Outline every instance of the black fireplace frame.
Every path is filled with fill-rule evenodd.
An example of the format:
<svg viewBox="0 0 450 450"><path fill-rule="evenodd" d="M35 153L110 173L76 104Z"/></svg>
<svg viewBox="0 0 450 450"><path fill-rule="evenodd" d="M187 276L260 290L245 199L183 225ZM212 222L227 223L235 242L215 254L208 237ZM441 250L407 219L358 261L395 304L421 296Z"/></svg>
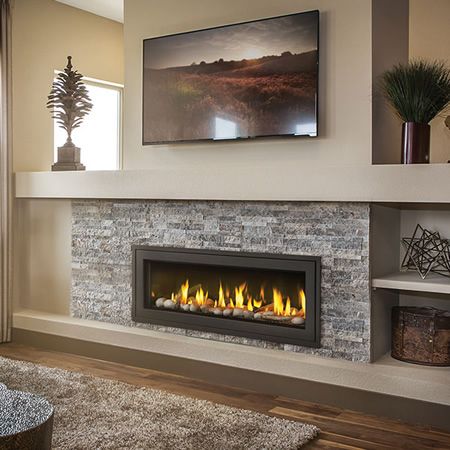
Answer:
<svg viewBox="0 0 450 450"><path fill-rule="evenodd" d="M320 347L320 297L321 275L321 258L314 256L283 255L260 253L251 253L165 247L141 246L132 246L132 288L132 321L187 329L231 335L289 344L316 347ZM305 287L307 316L304 327L287 327L253 321L242 321L226 318L184 313L145 306L146 298L145 292L149 292L144 270L145 264L151 264L151 261L162 262L188 263L212 266L225 266L305 273Z"/></svg>

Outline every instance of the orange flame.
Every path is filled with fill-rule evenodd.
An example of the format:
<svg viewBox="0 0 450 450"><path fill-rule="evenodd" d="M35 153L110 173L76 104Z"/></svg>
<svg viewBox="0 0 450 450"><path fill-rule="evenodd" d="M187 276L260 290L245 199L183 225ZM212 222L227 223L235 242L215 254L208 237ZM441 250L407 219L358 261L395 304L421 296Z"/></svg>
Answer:
<svg viewBox="0 0 450 450"><path fill-rule="evenodd" d="M226 306L224 293L222 285L222 283L220 283L219 292L219 297L218 304L214 306L218 306L222 308L225 308Z"/></svg>
<svg viewBox="0 0 450 450"><path fill-rule="evenodd" d="M260 308L262 304L262 300L257 301L256 299L253 299L253 303L254 307L259 308Z"/></svg>
<svg viewBox="0 0 450 450"><path fill-rule="evenodd" d="M246 283L244 283L240 285L239 288L235 288L235 296L236 308L243 308L244 306L244 297L243 293L246 287Z"/></svg>
<svg viewBox="0 0 450 450"><path fill-rule="evenodd" d="M182 284L180 290L181 294L180 303L182 304L187 304L189 285L189 281L190 280L186 279L185 283Z"/></svg>
<svg viewBox="0 0 450 450"><path fill-rule="evenodd" d="M291 302L290 297L287 297L286 305L285 310L283 315L288 316L292 315L291 314Z"/></svg>
<svg viewBox="0 0 450 450"><path fill-rule="evenodd" d="M278 289L274 288L273 291L273 311L275 315L280 316L293 316L297 314L298 310L294 307L291 306L291 300L288 296L286 300L286 305L284 305L282 293Z"/></svg>
<svg viewBox="0 0 450 450"><path fill-rule="evenodd" d="M282 296L281 292L277 289L273 287L273 300L274 308L273 310L275 315L283 315L284 308Z"/></svg>
<svg viewBox="0 0 450 450"><path fill-rule="evenodd" d="M200 284L195 293L189 296L189 281L187 278L176 293L171 293L171 300L182 305L193 304L200 306L212 306L224 309L226 308L230 309L239 308L252 312L258 309L258 312L271 312L277 316L293 317L298 316L306 318L306 296L303 289L298 289L298 305L294 306L290 297L283 297L283 293L276 287L273 288L273 298L270 304L266 304L264 285L261 285L258 300L256 300L248 290L247 282L242 283L237 287L233 287L235 296L232 299L228 286L223 287L221 280L219 284L218 296L214 297L210 299L203 289ZM151 295L155 296L153 291Z"/></svg>
<svg viewBox="0 0 450 450"><path fill-rule="evenodd" d="M306 297L303 289L300 289L299 294L299 305L301 305L301 309L303 313L303 317L306 318Z"/></svg>
<svg viewBox="0 0 450 450"><path fill-rule="evenodd" d="M208 292L204 293L203 288L202 290L201 286L199 290L197 290L195 298L198 306L201 306L206 304L206 301L208 297Z"/></svg>

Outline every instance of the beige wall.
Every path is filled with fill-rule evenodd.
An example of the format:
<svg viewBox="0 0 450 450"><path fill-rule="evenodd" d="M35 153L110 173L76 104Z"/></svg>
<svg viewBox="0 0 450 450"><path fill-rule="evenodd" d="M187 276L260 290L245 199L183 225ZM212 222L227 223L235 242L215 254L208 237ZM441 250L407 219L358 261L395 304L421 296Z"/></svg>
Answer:
<svg viewBox="0 0 450 450"><path fill-rule="evenodd" d="M233 169L236 165L248 167L250 180L252 172L270 168L273 163L290 165L310 163L314 171L314 164L370 164L371 157L371 0L262 0L254 1L230 0L167 0L163 2L155 0L125 0L125 23L124 27L125 53L124 142L124 169L202 166L205 170L223 170L233 178ZM267 139L248 142L214 143L150 146L141 146L141 130L142 42L145 38L296 12L319 9L321 13L320 98L320 137L311 139Z"/></svg>
<svg viewBox="0 0 450 450"><path fill-rule="evenodd" d="M388 70L395 64L408 62L409 18L408 14L409 0L373 0L372 5L372 81L373 90L372 101L372 163L377 164L397 164L401 162L401 123L387 104L379 88L379 81L381 74Z"/></svg>
<svg viewBox="0 0 450 450"><path fill-rule="evenodd" d="M445 60L450 64L450 0L410 0L410 34L409 47L410 57L421 57L429 59L438 59ZM450 130L444 125L444 117L438 117L431 122L431 162L447 162L450 158Z"/></svg>
<svg viewBox="0 0 450 450"><path fill-rule="evenodd" d="M66 64L66 55L72 55L75 68L86 76L115 82L123 83L123 25L118 23L62 4L53 0L15 0L13 8L12 48L13 106L13 131L14 171L34 171L49 170L53 160L53 125L49 112L45 106L53 78L55 69L62 69Z"/></svg>
<svg viewBox="0 0 450 450"><path fill-rule="evenodd" d="M53 161L53 125L49 112L45 106L55 70L65 67L67 55L72 55L75 68L86 76L123 84L123 25L119 23L67 6L52 0L15 0L13 10L13 153L14 171L48 171ZM14 286L14 308L28 308L64 314L68 313L70 297L71 277L71 204L69 200L16 200L16 232Z"/></svg>
<svg viewBox="0 0 450 450"><path fill-rule="evenodd" d="M70 302L71 276L71 202L67 200L17 200L16 216L14 289L14 309L25 308L68 315Z"/></svg>

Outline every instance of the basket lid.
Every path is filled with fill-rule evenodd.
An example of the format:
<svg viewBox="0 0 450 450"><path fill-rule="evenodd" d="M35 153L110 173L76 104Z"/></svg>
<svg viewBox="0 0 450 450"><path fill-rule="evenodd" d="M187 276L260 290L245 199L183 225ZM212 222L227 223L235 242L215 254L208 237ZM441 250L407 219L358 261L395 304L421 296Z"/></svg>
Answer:
<svg viewBox="0 0 450 450"><path fill-rule="evenodd" d="M404 306L396 306L392 309L400 312L407 313L424 317L435 317L450 318L450 312L448 311L432 307L426 307Z"/></svg>

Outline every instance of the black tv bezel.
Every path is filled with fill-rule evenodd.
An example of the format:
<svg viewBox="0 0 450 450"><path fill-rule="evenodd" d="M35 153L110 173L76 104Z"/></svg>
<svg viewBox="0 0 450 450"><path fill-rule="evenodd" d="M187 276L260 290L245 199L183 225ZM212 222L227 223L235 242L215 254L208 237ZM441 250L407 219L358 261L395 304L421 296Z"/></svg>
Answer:
<svg viewBox="0 0 450 450"><path fill-rule="evenodd" d="M224 142L250 142L261 139L294 139L315 138L319 137L319 76L320 66L319 62L320 58L320 10L312 10L269 17L234 23L201 29L164 35L143 39L142 50L142 68L141 72L142 76L141 85L142 85L141 110L141 128L142 146L157 145L169 145L199 143ZM316 134L312 136L307 134L288 134L262 135L220 139L209 138L195 139L185 139L165 141L145 141L144 134L144 97L145 85L144 81L145 59L145 42L165 38L224 28L269 20L308 14L315 14L315 18L317 23L317 34L316 38L317 50L316 64L317 66L315 114L316 130Z"/></svg>

